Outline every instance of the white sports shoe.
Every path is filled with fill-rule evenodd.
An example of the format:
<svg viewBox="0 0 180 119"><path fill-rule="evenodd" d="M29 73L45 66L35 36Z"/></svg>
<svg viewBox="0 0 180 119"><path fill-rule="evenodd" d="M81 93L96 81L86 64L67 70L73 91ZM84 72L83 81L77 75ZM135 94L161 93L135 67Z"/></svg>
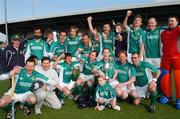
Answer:
<svg viewBox="0 0 180 119"><path fill-rule="evenodd" d="M104 105L100 105L98 108L99 112L100 111L104 110L105 106Z"/></svg>
<svg viewBox="0 0 180 119"><path fill-rule="evenodd" d="M74 96L72 95L71 94L68 98L72 100Z"/></svg>
<svg viewBox="0 0 180 119"><path fill-rule="evenodd" d="M64 105L65 104L64 99L60 99L61 104Z"/></svg>
<svg viewBox="0 0 180 119"><path fill-rule="evenodd" d="M116 105L116 106L112 108L115 110L120 111L121 110L120 106Z"/></svg>
<svg viewBox="0 0 180 119"><path fill-rule="evenodd" d="M42 113L40 109L40 108L36 109L35 110L35 114L37 115L41 115Z"/></svg>
<svg viewBox="0 0 180 119"><path fill-rule="evenodd" d="M78 98L81 96L79 95L75 95L74 98L75 101L79 99Z"/></svg>

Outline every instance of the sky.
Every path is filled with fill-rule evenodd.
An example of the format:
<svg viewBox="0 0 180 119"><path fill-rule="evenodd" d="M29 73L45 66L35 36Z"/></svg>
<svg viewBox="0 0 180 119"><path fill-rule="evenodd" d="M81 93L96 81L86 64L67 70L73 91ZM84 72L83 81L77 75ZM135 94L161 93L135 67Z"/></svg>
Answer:
<svg viewBox="0 0 180 119"><path fill-rule="evenodd" d="M7 20L10 21L26 19L36 17L47 16L55 14L71 13L79 11L85 11L112 7L113 6L121 6L137 4L150 3L156 2L159 1L169 1L167 0L6 0L7 12ZM0 0L0 23L4 23L5 19L5 14L4 10L5 8L4 6L5 0Z"/></svg>

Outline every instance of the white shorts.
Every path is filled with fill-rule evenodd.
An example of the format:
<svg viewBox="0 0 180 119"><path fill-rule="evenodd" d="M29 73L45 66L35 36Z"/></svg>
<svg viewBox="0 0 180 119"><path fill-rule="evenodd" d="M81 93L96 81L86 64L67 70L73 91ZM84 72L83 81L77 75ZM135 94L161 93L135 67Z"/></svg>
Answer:
<svg viewBox="0 0 180 119"><path fill-rule="evenodd" d="M21 103L26 102L27 98L31 95L35 95L30 91L29 91L25 93L17 94L15 92L14 97L15 102L23 102ZM7 91L4 95L12 96L11 95L11 89L9 89L8 92Z"/></svg>
<svg viewBox="0 0 180 119"><path fill-rule="evenodd" d="M116 80L113 81L109 83L113 88L117 88L115 87L120 83Z"/></svg>
<svg viewBox="0 0 180 119"><path fill-rule="evenodd" d="M9 73L4 73L6 74L1 74L0 76L0 80L5 80L9 79Z"/></svg>
<svg viewBox="0 0 180 119"><path fill-rule="evenodd" d="M99 98L103 98L103 100L105 104L106 106L106 104L110 104L111 101L114 100L116 101L116 98L111 98L107 99L102 97ZM99 99L96 99L96 103L97 101Z"/></svg>
<svg viewBox="0 0 180 119"><path fill-rule="evenodd" d="M161 62L161 58L146 58L145 61L153 65L158 68L160 67Z"/></svg>
<svg viewBox="0 0 180 119"><path fill-rule="evenodd" d="M136 90L136 86L135 88L134 83L132 83L130 87L126 86L122 87L123 92L124 91L128 91L128 93L133 90Z"/></svg>
<svg viewBox="0 0 180 119"><path fill-rule="evenodd" d="M81 72L79 76L83 81L84 82L85 82L89 80L90 80L94 81L94 77L96 76L92 75L86 75L82 73Z"/></svg>
<svg viewBox="0 0 180 119"><path fill-rule="evenodd" d="M72 80L68 83L60 82L59 85L60 83L61 90L65 87L67 87L70 91L75 85L75 81L72 81Z"/></svg>
<svg viewBox="0 0 180 119"><path fill-rule="evenodd" d="M146 98L149 94L147 87L148 89L148 85L143 86L145 87L140 87L136 86L137 94L138 92L138 97L142 98Z"/></svg>
<svg viewBox="0 0 180 119"><path fill-rule="evenodd" d="M120 89L123 91L128 91L135 90L136 89L134 85L133 83L130 88L129 90L127 86L124 86ZM116 86L120 83L116 80L111 82L110 81L110 85L114 88L116 88Z"/></svg>

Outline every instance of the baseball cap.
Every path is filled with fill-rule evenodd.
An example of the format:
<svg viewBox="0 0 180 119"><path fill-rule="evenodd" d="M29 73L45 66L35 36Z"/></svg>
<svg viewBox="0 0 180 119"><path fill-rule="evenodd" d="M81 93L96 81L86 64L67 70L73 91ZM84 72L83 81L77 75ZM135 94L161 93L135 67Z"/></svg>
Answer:
<svg viewBox="0 0 180 119"><path fill-rule="evenodd" d="M11 36L11 40L19 40L20 41L21 40L21 36L18 34L14 34Z"/></svg>

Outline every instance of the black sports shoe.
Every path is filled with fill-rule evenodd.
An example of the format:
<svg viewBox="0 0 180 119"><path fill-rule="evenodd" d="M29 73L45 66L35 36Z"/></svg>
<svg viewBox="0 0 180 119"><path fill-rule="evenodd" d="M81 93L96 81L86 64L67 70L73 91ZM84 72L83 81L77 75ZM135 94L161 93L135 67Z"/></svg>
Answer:
<svg viewBox="0 0 180 119"><path fill-rule="evenodd" d="M6 114L6 118L4 119L11 119L12 117L12 112L10 111Z"/></svg>
<svg viewBox="0 0 180 119"><path fill-rule="evenodd" d="M31 113L30 109L22 104L20 104L20 107L23 111L25 115L30 115Z"/></svg>
<svg viewBox="0 0 180 119"><path fill-rule="evenodd" d="M156 110L155 105L150 105L148 108L148 112L154 113Z"/></svg>

